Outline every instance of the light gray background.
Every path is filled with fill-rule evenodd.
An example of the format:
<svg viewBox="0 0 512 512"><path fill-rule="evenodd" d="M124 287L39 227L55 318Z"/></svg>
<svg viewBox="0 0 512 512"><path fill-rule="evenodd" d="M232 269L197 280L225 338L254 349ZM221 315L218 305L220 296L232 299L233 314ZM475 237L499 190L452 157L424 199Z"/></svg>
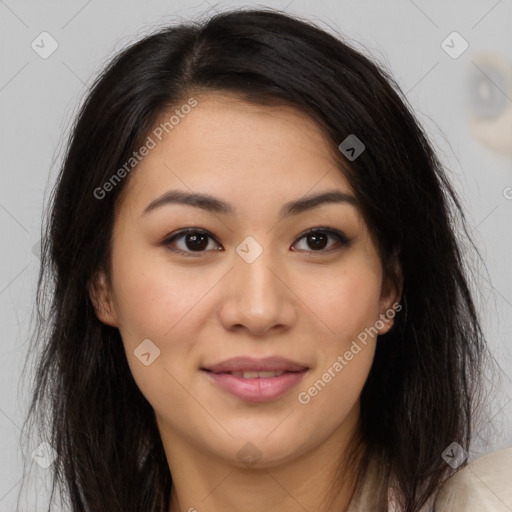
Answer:
<svg viewBox="0 0 512 512"><path fill-rule="evenodd" d="M327 30L337 30L363 47L378 61L389 67L426 129L464 202L472 233L484 257L491 279L478 268L476 286L482 293L477 299L492 352L503 368L503 388L493 393L492 440L476 443L473 455L512 445L512 274L510 267L512 253L512 167L512 81L500 81L484 71L480 59L483 52L499 59L506 73L512 74L512 0L448 1L397 0L384 2L287 0L259 4L255 2L181 2L170 0L123 1L77 0L70 1L0 0L0 177L0 315L2 329L0 367L0 511L12 511L22 475L22 455L18 447L20 431L25 412L27 387L18 387L21 365L25 359L39 260L33 249L38 244L44 195L54 181L71 121L94 77L115 52L159 26L203 12L213 12L235 6L263 5L284 9L316 21ZM470 129L471 98L502 105L477 133ZM42 59L30 46L43 30L51 34L60 46L48 59ZM452 31L458 31L470 46L459 58L449 57L440 44ZM32 463L29 476L36 480L45 480L45 470ZM477 92L469 86L476 77L483 80ZM33 505L25 510L43 510L44 499L39 499L41 509ZM482 141L493 140L494 150ZM499 151L508 147L509 154Z"/></svg>

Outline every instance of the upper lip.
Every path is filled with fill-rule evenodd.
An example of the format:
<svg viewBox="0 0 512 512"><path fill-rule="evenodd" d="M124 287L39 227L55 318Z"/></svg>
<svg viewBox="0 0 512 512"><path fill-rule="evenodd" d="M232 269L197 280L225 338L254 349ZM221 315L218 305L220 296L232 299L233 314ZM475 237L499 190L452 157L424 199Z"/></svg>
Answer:
<svg viewBox="0 0 512 512"><path fill-rule="evenodd" d="M274 356L263 358L241 357L237 357L229 359L201 369L210 371L214 373L222 373L246 371L302 371L308 369L308 367L294 361L280 357Z"/></svg>

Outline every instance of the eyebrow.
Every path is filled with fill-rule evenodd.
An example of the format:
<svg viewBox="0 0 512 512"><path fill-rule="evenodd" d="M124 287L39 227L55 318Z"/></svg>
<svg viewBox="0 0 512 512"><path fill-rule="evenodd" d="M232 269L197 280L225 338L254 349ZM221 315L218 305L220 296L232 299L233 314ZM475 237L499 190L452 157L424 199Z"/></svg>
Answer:
<svg viewBox="0 0 512 512"><path fill-rule="evenodd" d="M232 216L236 214L236 209L231 205L211 195L199 193L193 193L177 190L172 190L167 192L150 203L145 209L142 215L144 216L150 212L167 205L174 204L179 204L193 206L210 212ZM339 190L333 189L285 203L280 210L280 217L285 217L291 215L296 215L328 203L343 203L358 207L357 199L352 195Z"/></svg>

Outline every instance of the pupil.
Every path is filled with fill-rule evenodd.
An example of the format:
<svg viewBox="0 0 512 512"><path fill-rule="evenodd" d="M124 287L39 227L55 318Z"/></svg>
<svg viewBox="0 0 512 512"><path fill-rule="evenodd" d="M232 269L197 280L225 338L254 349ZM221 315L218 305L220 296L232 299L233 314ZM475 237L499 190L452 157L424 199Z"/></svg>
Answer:
<svg viewBox="0 0 512 512"><path fill-rule="evenodd" d="M327 236L324 234L313 233L313 234L308 235L308 242L309 244L312 248L321 249L325 248L327 239Z"/></svg>
<svg viewBox="0 0 512 512"><path fill-rule="evenodd" d="M200 234L189 234L186 236L186 240L187 248L191 250L200 250L204 249L207 245L207 239L206 235L202 234L198 233ZM189 246L189 241L193 245Z"/></svg>

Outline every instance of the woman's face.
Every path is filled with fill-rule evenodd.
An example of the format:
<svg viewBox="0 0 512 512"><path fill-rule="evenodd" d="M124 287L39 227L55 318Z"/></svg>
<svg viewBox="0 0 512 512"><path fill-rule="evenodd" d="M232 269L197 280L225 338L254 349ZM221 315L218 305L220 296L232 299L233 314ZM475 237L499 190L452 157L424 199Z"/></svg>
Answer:
<svg viewBox="0 0 512 512"><path fill-rule="evenodd" d="M241 467L258 461L259 467L273 467L318 449L335 439L338 448L357 424L359 396L373 362L377 333L391 329L398 292L390 282L384 282L380 258L348 183L333 161L324 135L310 118L292 108L253 106L221 93L197 97L198 105L166 134L143 158L128 180L118 204L112 241L112 288L108 287L102 273L92 294L100 321L119 328L132 374L139 388L154 409L168 458L183 449ZM194 200L195 205L162 199L173 190L185 195L203 194L216 200ZM331 201L306 199L329 192ZM251 361L225 363L233 358L247 358ZM307 231L318 228L317 234L307 235ZM234 373L261 370L268 373Z"/></svg>

